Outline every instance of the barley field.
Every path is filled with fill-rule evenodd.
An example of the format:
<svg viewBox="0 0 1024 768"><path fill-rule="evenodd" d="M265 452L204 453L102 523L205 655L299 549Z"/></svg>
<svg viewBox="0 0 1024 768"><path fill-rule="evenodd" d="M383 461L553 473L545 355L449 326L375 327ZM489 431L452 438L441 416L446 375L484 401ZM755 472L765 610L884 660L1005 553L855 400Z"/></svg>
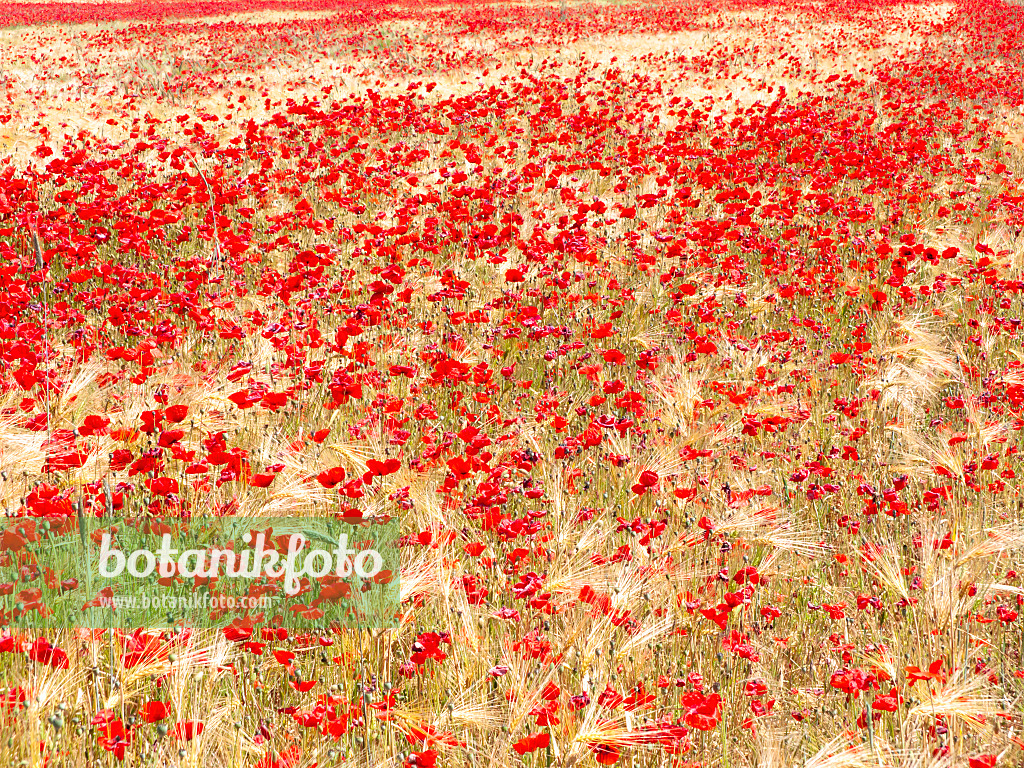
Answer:
<svg viewBox="0 0 1024 768"><path fill-rule="evenodd" d="M785 768L987 768L1024 765L1024 504L1016 483L1024 442L1024 8L999 1L771 0L561 1L107 0L89 3L11 2L0 7L0 504L0 766L499 768ZM199 517L397 519L400 601L388 626L304 628L265 611L214 629L187 618L173 627L91 628L54 608L78 583L44 549L51 532L92 520Z"/></svg>

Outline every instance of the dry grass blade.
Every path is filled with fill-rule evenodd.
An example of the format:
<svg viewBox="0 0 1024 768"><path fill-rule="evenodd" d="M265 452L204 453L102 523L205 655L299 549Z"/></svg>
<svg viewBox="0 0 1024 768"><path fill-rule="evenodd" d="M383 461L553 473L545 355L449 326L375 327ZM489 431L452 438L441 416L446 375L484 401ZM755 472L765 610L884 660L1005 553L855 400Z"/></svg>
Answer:
<svg viewBox="0 0 1024 768"><path fill-rule="evenodd" d="M849 743L849 738L845 736L839 736L821 747L818 751L803 763L804 768L874 768L880 766L879 756L873 753L868 745L861 743Z"/></svg>
<svg viewBox="0 0 1024 768"><path fill-rule="evenodd" d="M986 677L967 672L965 667L961 667L945 686L926 697L925 701L911 708L907 713L908 723L916 718L933 718L939 715L961 722L970 729L979 732L986 729L992 717L1006 713L1007 705L1002 699L991 694L991 688Z"/></svg>
<svg viewBox="0 0 1024 768"><path fill-rule="evenodd" d="M972 560L1006 554L1024 548L1024 528L1017 526L1008 525L985 530L985 539L964 552L958 559L958 563L965 563Z"/></svg>

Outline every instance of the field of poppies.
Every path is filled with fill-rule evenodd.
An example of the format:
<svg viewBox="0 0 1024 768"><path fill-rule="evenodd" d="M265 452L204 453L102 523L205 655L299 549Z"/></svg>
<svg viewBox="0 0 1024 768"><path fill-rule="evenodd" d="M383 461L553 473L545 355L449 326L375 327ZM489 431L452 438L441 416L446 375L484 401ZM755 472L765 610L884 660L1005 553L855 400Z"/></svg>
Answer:
<svg viewBox="0 0 1024 768"><path fill-rule="evenodd" d="M304 0L3 4L0 13L0 505L10 517L0 533L0 663L0 766L463 767L1011 766L1024 761L1024 507L1015 478L1024 470L1024 8L994 0L937 3L786 0L533 2ZM401 606L397 628L298 632L261 613L222 630L106 631L44 625L68 578L38 554L51 524L109 515L336 515L401 521Z"/></svg>

